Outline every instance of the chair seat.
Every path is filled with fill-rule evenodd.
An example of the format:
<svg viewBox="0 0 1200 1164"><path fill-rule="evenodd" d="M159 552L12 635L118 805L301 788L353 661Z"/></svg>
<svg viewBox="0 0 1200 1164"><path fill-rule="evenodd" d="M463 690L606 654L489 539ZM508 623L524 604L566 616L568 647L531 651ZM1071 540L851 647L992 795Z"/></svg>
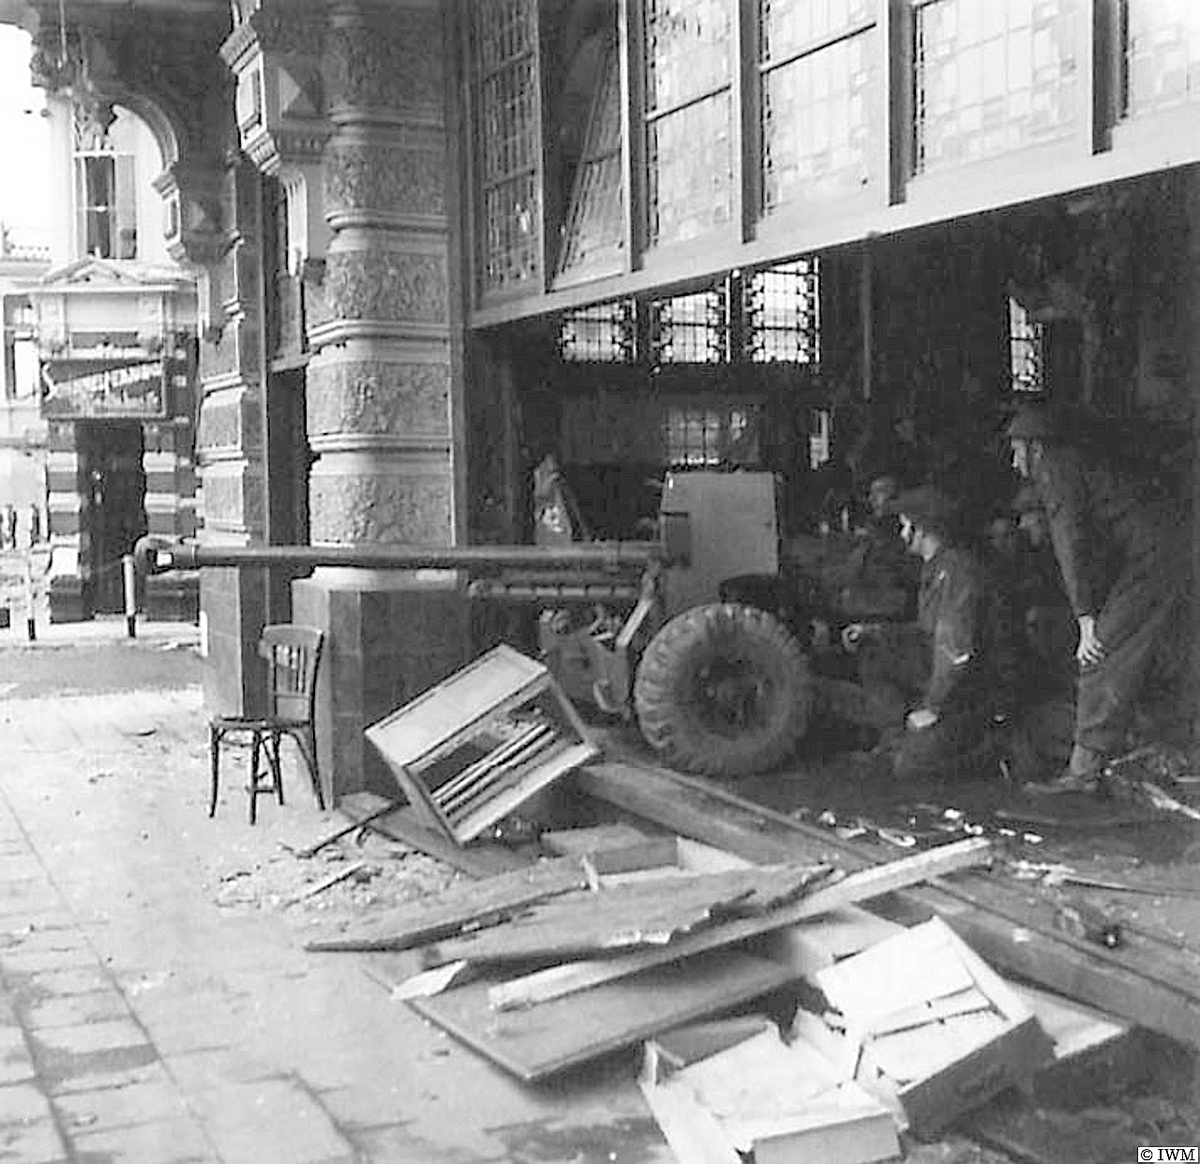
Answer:
<svg viewBox="0 0 1200 1164"><path fill-rule="evenodd" d="M278 729L283 730L308 728L308 722L302 719L267 717L254 718L230 716L215 716L209 719L210 727L234 728L250 730L263 730Z"/></svg>

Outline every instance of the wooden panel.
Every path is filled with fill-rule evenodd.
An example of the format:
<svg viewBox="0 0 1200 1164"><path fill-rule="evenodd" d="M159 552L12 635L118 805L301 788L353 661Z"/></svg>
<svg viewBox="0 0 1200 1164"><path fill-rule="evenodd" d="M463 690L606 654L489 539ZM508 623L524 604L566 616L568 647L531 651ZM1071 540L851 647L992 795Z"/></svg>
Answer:
<svg viewBox="0 0 1200 1164"><path fill-rule="evenodd" d="M783 986L792 980L788 969L737 951L720 951L698 956L678 965L657 968L615 984L523 1011L494 1013L488 1004L486 979L431 998L409 1001L415 1010L502 1067L526 1081L533 1082L694 1019L719 1012Z"/></svg>
<svg viewBox="0 0 1200 1164"><path fill-rule="evenodd" d="M562 857L475 882L453 886L432 898L384 912L343 934L309 941L305 948L311 950L401 950L459 932L468 924L495 923L532 903L587 886L587 877L578 858Z"/></svg>
<svg viewBox="0 0 1200 1164"><path fill-rule="evenodd" d="M564 958L642 946L660 947L673 937L700 928L718 915L760 914L777 904L793 899L829 871L824 867L794 866L746 869L707 875L684 875L624 884L586 894L573 894L531 909L528 914L500 928L442 943L435 954L439 962L463 959L477 963Z"/></svg>

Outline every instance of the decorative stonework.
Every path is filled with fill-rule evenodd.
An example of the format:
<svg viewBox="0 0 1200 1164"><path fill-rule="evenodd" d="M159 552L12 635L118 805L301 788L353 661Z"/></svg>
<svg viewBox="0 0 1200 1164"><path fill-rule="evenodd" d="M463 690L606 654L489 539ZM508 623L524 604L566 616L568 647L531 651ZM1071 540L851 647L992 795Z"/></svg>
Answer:
<svg viewBox="0 0 1200 1164"><path fill-rule="evenodd" d="M329 255L324 285L326 300L332 318L342 320L376 320L445 324L448 320L448 287L445 260L441 256L377 250L364 252L342 252Z"/></svg>
<svg viewBox="0 0 1200 1164"><path fill-rule="evenodd" d="M446 158L444 150L361 144L334 144L327 155L325 165L325 204L327 213L368 210L438 216L446 214Z"/></svg>
<svg viewBox="0 0 1200 1164"><path fill-rule="evenodd" d="M400 114L404 109L441 107L443 98L442 39L442 18L437 11L393 10L383 19L334 27L327 43L327 87L331 108L342 107L389 110Z"/></svg>
<svg viewBox="0 0 1200 1164"><path fill-rule="evenodd" d="M307 371L308 427L311 436L341 433L376 434L432 433L447 434L449 430L450 369L448 364L391 363L378 360L354 360L336 364L312 363Z"/></svg>
<svg viewBox="0 0 1200 1164"><path fill-rule="evenodd" d="M311 478L309 503L311 540L313 544L381 543L390 544L447 544L452 528L450 480L433 477L378 475L367 476L337 475L326 476L315 473Z"/></svg>
<svg viewBox="0 0 1200 1164"><path fill-rule="evenodd" d="M205 473L203 484L204 523L228 529L260 531L263 525L263 493L261 477L244 465L234 465L231 472L218 472L214 466Z"/></svg>
<svg viewBox="0 0 1200 1164"><path fill-rule="evenodd" d="M197 453L202 461L212 459L212 454L229 451L240 451L259 444L259 414L251 404L251 397L247 389L238 388L209 393L202 403L196 443Z"/></svg>

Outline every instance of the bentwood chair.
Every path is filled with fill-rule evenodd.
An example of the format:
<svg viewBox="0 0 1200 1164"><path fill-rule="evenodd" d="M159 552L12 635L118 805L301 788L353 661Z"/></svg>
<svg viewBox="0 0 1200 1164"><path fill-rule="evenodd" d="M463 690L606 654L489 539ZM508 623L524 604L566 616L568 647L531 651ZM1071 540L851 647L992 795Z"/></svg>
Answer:
<svg viewBox="0 0 1200 1164"><path fill-rule="evenodd" d="M256 823L258 795L274 793L280 805L284 803L280 745L284 736L291 737L302 755L319 808L325 808L318 767L315 730L316 677L322 654L323 634L319 629L292 625L273 625L263 628L258 649L267 666L267 712L261 717L214 715L209 722L211 774L210 818L215 815L219 792L221 743L229 736L250 736L249 824ZM260 771L260 759L264 754L269 772Z"/></svg>

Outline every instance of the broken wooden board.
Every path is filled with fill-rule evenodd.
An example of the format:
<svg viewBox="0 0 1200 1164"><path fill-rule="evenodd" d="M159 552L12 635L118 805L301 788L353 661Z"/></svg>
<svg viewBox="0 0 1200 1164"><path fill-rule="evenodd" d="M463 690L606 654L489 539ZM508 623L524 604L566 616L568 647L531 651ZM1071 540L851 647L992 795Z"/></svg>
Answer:
<svg viewBox="0 0 1200 1164"><path fill-rule="evenodd" d="M476 964L561 959L643 946L662 947L679 935L689 933L720 917L759 916L779 905L790 902L830 876L829 866L756 866L714 874L690 874L617 885L586 894L569 894L531 907L528 913L497 928L447 941L429 952L428 963L463 960Z"/></svg>
<svg viewBox="0 0 1200 1164"><path fill-rule="evenodd" d="M558 1000L527 1010L497 1013L491 1009L486 996L490 983L485 979L430 998L411 1000L408 1005L494 1062L527 1082L534 1082L695 1019L716 1014L784 986L793 980L789 969L739 951L723 950L701 954L677 965L659 967L571 998Z"/></svg>
<svg viewBox="0 0 1200 1164"><path fill-rule="evenodd" d="M588 887L588 876L580 860L570 857L560 857L479 881L455 885L432 898L387 911L341 934L310 940L304 948L313 951L399 951L459 932L468 925L495 924L535 902Z"/></svg>
<svg viewBox="0 0 1200 1164"><path fill-rule="evenodd" d="M461 846L423 825L418 820L411 807L403 807L381 818L371 819L370 827L381 834L434 858L473 877L486 877L527 867L531 862L502 845L477 840L469 846ZM349 794L338 802L338 808L353 821L363 823L380 808L388 804L388 800L369 791Z"/></svg>
<svg viewBox="0 0 1200 1164"><path fill-rule="evenodd" d="M649 836L629 824L619 823L575 829L547 831L540 836L540 844L550 853L568 856L588 856L598 873L607 875L679 864L678 838L671 836Z"/></svg>
<svg viewBox="0 0 1200 1164"><path fill-rule="evenodd" d="M820 887L798 901L762 916L728 921L680 938L666 946L636 951L632 954L567 963L497 987L493 994L497 1004L506 1007L539 1004L708 950L738 943L885 893L935 875L989 860L991 845L983 838L973 838L856 873L828 886Z"/></svg>
<svg viewBox="0 0 1200 1164"><path fill-rule="evenodd" d="M1078 1164L1082 1161L1134 1161L1139 1159L1138 1149L1145 1144L1146 1135L1137 1135L1131 1128L1111 1119L1108 1110L1098 1112L1050 1110L1036 1106L1015 1092L996 1097L989 1105L973 1113L962 1129L972 1138L1027 1164Z"/></svg>
<svg viewBox="0 0 1200 1164"><path fill-rule="evenodd" d="M899 912L888 915L908 925L941 915L972 948L997 968L1175 1039L1200 1047L1200 974L1190 954L1130 939L1115 951L1070 936L1057 927L1052 906L1021 887L964 872L954 880L904 889L892 896ZM879 853L755 804L708 780L680 775L649 763L610 762L590 765L575 774L577 789L645 818L665 828L720 847L754 861L832 860L851 870L879 862Z"/></svg>

